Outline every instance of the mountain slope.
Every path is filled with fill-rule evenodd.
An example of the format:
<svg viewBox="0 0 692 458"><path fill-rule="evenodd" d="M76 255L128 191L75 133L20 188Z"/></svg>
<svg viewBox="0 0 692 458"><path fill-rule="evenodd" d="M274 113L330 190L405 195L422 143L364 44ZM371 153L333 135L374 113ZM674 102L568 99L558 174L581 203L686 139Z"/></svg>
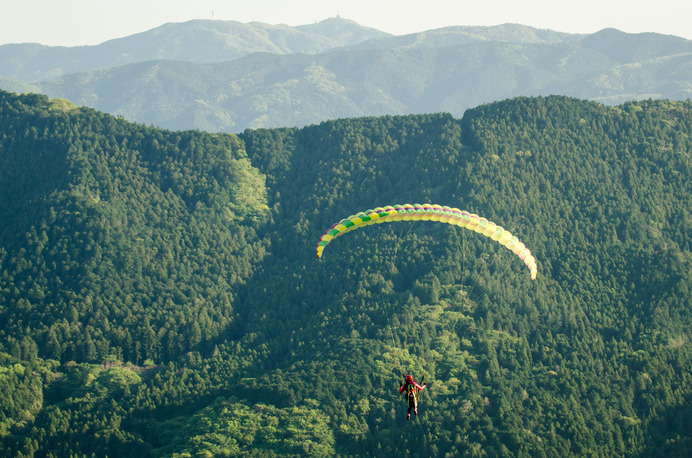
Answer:
<svg viewBox="0 0 692 458"><path fill-rule="evenodd" d="M13 134L2 136L0 164L8 173L1 178L0 218L5 222L0 230L0 262L11 275L5 277L0 314L6 325L3 330L20 339L25 333L14 327L23 322L32 327L32 338L39 340L59 338L60 344L52 347L49 357L88 360L115 344L125 358L139 364L144 359L172 357L181 351L181 341L219 334L234 321L232 285L244 282L262 253L254 228L267 212L264 178L251 165L234 136L154 131L96 112L33 95L17 99L2 92L2 130ZM29 263L17 259L15 251L29 249L36 255ZM187 312L172 323L169 319L182 306Z"/></svg>
<svg viewBox="0 0 692 458"><path fill-rule="evenodd" d="M691 371L692 205L692 108L689 102L633 102L614 107L563 97L516 98L468 110L461 119L445 114L344 119L301 128L247 130L240 136L168 131L136 125L59 100L2 93L0 157L5 173L0 181L0 218L11 223L0 231L0 445L12 455L180 456L245 454L374 456L389 455L527 455L687 456L692 448L686 421L692 411ZM314 252L318 236L338 219L384 203L446 203L481 215L508 228L528 245L538 260L539 276L534 282L513 253L472 231L433 222L380 224L357 230L333 241L319 261ZM403 372L427 380L417 418L405 421L405 405L396 392Z"/></svg>

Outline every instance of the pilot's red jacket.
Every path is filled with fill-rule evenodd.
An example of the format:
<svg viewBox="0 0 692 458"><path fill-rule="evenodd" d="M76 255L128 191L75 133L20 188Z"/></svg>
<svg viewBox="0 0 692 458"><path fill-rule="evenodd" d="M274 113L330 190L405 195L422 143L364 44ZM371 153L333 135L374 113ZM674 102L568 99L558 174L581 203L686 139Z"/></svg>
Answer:
<svg viewBox="0 0 692 458"><path fill-rule="evenodd" d="M400 387L400 394L404 392L409 384L412 385L419 390L423 390L425 387L418 384L417 382L413 381L408 381L407 379L406 384L405 384Z"/></svg>

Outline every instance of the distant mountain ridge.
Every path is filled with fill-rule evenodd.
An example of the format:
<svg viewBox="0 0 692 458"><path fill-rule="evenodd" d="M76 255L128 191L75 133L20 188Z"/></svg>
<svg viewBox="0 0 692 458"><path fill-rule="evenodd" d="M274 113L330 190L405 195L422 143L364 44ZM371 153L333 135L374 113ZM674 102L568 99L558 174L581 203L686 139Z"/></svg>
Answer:
<svg viewBox="0 0 692 458"><path fill-rule="evenodd" d="M335 48L357 44L367 40L389 36L387 33L361 26L352 21L333 17L319 23L295 27L284 25L272 25L256 22L246 24L235 21L205 20L194 20L182 23L168 23L156 28L126 37L110 40L96 46L54 47L31 43L27 44L10 44L0 46L0 77L30 81L37 81L55 78L72 73L81 72L152 60L175 60L200 63L220 62L237 58L256 52L266 52L278 54L316 54Z"/></svg>
<svg viewBox="0 0 692 458"><path fill-rule="evenodd" d="M509 23L493 26L452 26L399 36L394 36L372 39L355 46L353 48L368 49L378 49L416 47L434 47L453 46L471 43L492 41L518 43L551 43L574 42L579 40L585 36L580 34L570 34L544 29L540 29L518 24Z"/></svg>
<svg viewBox="0 0 692 458"><path fill-rule="evenodd" d="M331 119L389 114L447 112L460 117L467 108L512 97L559 94L611 104L653 98L684 100L692 97L692 40L652 33L628 34L611 28L589 35L575 35L511 24L488 27L450 27L397 37L337 17L314 24L296 27L214 21L193 21L181 24L168 24L150 31L105 43L97 47L46 49L33 45L7 45L0 48L0 61L7 62L0 70L0 88L17 92L32 91L60 97L135 121L173 129L194 129L240 133L245 128L303 126ZM18 75L63 74L38 81ZM79 66L92 66L94 70L69 73ZM59 53L73 53L74 60L61 60ZM99 54L101 60L88 61L89 52ZM22 55L21 46L35 53Z"/></svg>

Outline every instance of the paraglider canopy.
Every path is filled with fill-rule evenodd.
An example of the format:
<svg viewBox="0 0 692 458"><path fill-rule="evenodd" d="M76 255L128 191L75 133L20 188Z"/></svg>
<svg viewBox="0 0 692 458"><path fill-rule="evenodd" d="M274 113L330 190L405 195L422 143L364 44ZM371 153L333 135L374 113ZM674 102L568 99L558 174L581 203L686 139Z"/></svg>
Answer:
<svg viewBox="0 0 692 458"><path fill-rule="evenodd" d="M537 265L536 260L527 247L515 236L500 226L480 216L454 208L432 204L405 204L391 206L379 207L354 214L334 224L322 235L317 244L316 251L318 257L322 257L324 249L333 239L353 230L369 225L387 222L412 221L418 220L439 222L459 226L486 236L506 247L521 259L529 269L532 281L536 279L537 273Z"/></svg>

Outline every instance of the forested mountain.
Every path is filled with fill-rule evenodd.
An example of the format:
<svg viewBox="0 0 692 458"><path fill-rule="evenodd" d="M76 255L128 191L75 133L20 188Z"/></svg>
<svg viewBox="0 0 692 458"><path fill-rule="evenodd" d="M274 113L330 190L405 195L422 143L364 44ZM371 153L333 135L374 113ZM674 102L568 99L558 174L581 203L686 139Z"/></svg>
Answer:
<svg viewBox="0 0 692 458"><path fill-rule="evenodd" d="M283 25L272 25L256 22L246 24L235 21L195 20L182 23L168 23L154 29L126 37L110 40L98 45L73 47L47 46L34 43L0 45L0 77L33 82L55 78L70 74L153 60L170 60L203 63L222 62L258 52L281 54L311 54L324 52L336 48L358 44L366 40L385 37L387 33L361 26L352 21L338 18L332 18L313 24L294 27Z"/></svg>
<svg viewBox="0 0 692 458"><path fill-rule="evenodd" d="M208 131L241 133L246 128L304 126L332 119L391 114L447 112L460 117L469 107L513 97L559 94L616 105L631 100L654 98L685 100L692 96L692 42L678 37L655 34L628 34L610 28L590 35L574 35L510 24L491 27L451 27L402 36L390 36L337 17L320 23L298 27L204 21L173 24L94 47L54 49L31 45L0 45L0 88L16 92L31 91L62 98L134 121L172 129L199 129Z"/></svg>
<svg viewBox="0 0 692 458"><path fill-rule="evenodd" d="M12 456L192 456L265 455L568 456L687 456L692 450L692 344L692 266L691 103L669 101L631 102L615 107L564 97L518 98L470 109L460 118L442 114L344 119L302 128L248 130L239 135L163 130L139 125L58 99L0 93L0 219L0 447ZM508 228L528 245L539 262L536 282L512 253L488 239L465 229L429 222L382 224L354 231L331 242L320 261L314 256L317 239L331 224L350 214L380 205L411 202L450 205L479 214ZM427 376L418 416L407 422L397 386L403 372Z"/></svg>

